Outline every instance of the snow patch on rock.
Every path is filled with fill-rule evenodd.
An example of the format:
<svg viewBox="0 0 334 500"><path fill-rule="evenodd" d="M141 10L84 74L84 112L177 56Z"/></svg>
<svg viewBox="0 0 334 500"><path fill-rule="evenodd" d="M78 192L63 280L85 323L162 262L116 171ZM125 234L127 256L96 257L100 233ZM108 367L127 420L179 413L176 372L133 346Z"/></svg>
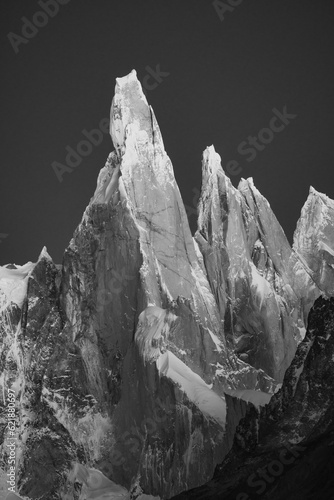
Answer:
<svg viewBox="0 0 334 500"><path fill-rule="evenodd" d="M157 367L160 373L173 380L194 404L201 410L203 414L215 419L224 429L226 422L226 405L225 400L216 394L211 388L200 376L196 374L170 351L167 351L160 356L156 362Z"/></svg>
<svg viewBox="0 0 334 500"><path fill-rule="evenodd" d="M0 266L0 313L12 303L17 304L21 308L26 296L28 279L36 264L31 262L29 262L22 266L16 266L16 269L11 269L4 266Z"/></svg>
<svg viewBox="0 0 334 500"><path fill-rule="evenodd" d="M251 403L258 408L259 408L268 404L273 394L269 394L261 391L255 390L250 390L244 389L242 390L226 390L225 392L230 395Z"/></svg>

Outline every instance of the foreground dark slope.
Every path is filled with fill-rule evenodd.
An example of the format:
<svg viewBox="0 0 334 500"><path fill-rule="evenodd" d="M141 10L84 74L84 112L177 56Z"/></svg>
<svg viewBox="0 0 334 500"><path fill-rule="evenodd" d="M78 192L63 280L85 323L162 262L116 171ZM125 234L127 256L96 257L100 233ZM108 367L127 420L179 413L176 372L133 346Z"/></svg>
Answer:
<svg viewBox="0 0 334 500"><path fill-rule="evenodd" d="M237 429L233 447L223 462L216 469L212 480L203 486L174 497L174 500L192 499L231 500L264 499L269 500L328 500L334 498L334 406L333 402L334 388L334 299L318 298L310 312L307 333L304 340L300 343L293 361L284 378L283 386L272 398L269 404L258 412L253 408L249 410Z"/></svg>

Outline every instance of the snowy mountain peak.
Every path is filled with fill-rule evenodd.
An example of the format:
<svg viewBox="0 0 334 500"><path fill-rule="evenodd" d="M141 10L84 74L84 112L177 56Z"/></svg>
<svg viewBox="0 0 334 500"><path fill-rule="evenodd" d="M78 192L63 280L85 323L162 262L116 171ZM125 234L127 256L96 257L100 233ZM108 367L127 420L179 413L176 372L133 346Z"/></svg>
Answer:
<svg viewBox="0 0 334 500"><path fill-rule="evenodd" d="M205 168L208 172L210 174L217 172L218 170L222 170L221 163L221 159L220 155L216 152L214 146L212 145L206 148L203 153L203 168Z"/></svg>
<svg viewBox="0 0 334 500"><path fill-rule="evenodd" d="M152 139L151 112L135 70L132 70L132 72L121 78L116 78L115 94L112 102L110 116L110 133L115 149L119 155L123 155L126 144L126 139L130 134L135 135L137 140Z"/></svg>
<svg viewBox="0 0 334 500"><path fill-rule="evenodd" d="M202 159L202 198L204 195L204 193L207 189L207 196L212 199L216 196L217 193L215 187L217 183L217 176L219 172L222 176L224 173L221 164L221 159L220 155L216 152L214 146L212 145L206 148L203 152ZM202 218L201 209L201 203L200 206L199 225Z"/></svg>
<svg viewBox="0 0 334 500"><path fill-rule="evenodd" d="M299 257L309 269L313 279L320 289L326 294L332 295L334 292L334 229L333 225L334 215L334 201L324 194L317 191L311 185L308 197L302 209L300 219L298 220L296 229L294 235L293 247Z"/></svg>
<svg viewBox="0 0 334 500"><path fill-rule="evenodd" d="M121 86L124 85L128 84L132 82L136 83L140 81L138 80L137 76L137 73L135 69L133 69L130 73L122 77L117 77L116 79L116 83L119 87L123 87Z"/></svg>

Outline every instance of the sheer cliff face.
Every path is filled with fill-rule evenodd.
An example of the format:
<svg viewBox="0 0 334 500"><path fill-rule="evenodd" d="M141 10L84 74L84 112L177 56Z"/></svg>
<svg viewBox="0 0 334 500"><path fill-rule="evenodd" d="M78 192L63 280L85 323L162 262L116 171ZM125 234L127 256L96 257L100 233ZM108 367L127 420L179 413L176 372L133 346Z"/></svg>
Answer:
<svg viewBox="0 0 334 500"><path fill-rule="evenodd" d="M115 149L100 172L95 192L64 255L62 266L55 266L44 248L37 263L0 268L1 358L0 386L13 388L16 394L19 441L17 455L18 489L30 499L48 500L84 498L96 478L111 492L119 485L121 493L128 490L136 497L141 491L166 498L208 481L231 447L237 423L251 404L259 408L268 402L293 358L298 343L304 335L308 312L315 299L329 282L317 262L317 235L309 246L307 259L300 249L291 249L268 203L248 179L235 189L220 167L219 158L212 147L205 150L203 162L203 181L198 229L194 240L191 235L184 207L153 111L149 106L134 72L117 80L111 111L110 131ZM299 242L311 231L307 216L302 216L297 230ZM3 441L2 456L5 463L5 421L2 417ZM331 241L328 222L326 246Z"/></svg>

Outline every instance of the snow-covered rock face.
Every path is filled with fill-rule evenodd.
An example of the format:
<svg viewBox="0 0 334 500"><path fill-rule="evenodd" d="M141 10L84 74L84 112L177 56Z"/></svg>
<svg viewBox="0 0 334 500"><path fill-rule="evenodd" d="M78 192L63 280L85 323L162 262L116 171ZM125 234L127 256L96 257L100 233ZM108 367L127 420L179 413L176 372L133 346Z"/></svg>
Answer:
<svg viewBox="0 0 334 500"><path fill-rule="evenodd" d="M0 266L0 312L5 311L11 304L15 304L19 307L22 307L27 291L27 284L29 275L34 267L33 263L30 262L22 266L15 266L15 268L4 266Z"/></svg>
<svg viewBox="0 0 334 500"><path fill-rule="evenodd" d="M300 258L308 267L311 271L311 276L322 292L330 296L334 295L334 230L333 226L334 216L334 201L330 199L325 195L316 191L311 186L309 195L305 204L302 209L301 216L298 222L294 237L293 247Z"/></svg>
<svg viewBox="0 0 334 500"><path fill-rule="evenodd" d="M117 80L111 111L110 133L115 147L98 176L96 189L64 254L62 266L55 266L44 248L36 264L0 267L0 313L1 317L0 390L11 387L17 392L19 442L17 455L20 493L32 500L76 500L95 493L91 480L102 481L108 494L136 497L140 494L166 498L207 481L232 446L236 426L249 407L260 408L270 400L285 372L305 331L308 310L320 292L310 263L290 247L268 204L249 179L235 189L220 167L220 159L211 146L203 154L203 180L198 233L192 237L171 162L165 151L158 124L134 72ZM312 242L309 254L319 250ZM1 450L6 463L6 453L3 443Z"/></svg>
<svg viewBox="0 0 334 500"><path fill-rule="evenodd" d="M292 250L282 229L272 211L268 202L255 187L252 179L242 179L237 189L233 187L220 166L220 158L212 146L205 150L203 157L203 179L199 210L198 230L195 237L204 256L204 261L211 287L218 304L221 318L224 322L225 335L240 358L265 371L280 382L295 353L297 343L301 338L301 332L305 331L305 318L314 300L319 294L319 290L298 258Z"/></svg>

